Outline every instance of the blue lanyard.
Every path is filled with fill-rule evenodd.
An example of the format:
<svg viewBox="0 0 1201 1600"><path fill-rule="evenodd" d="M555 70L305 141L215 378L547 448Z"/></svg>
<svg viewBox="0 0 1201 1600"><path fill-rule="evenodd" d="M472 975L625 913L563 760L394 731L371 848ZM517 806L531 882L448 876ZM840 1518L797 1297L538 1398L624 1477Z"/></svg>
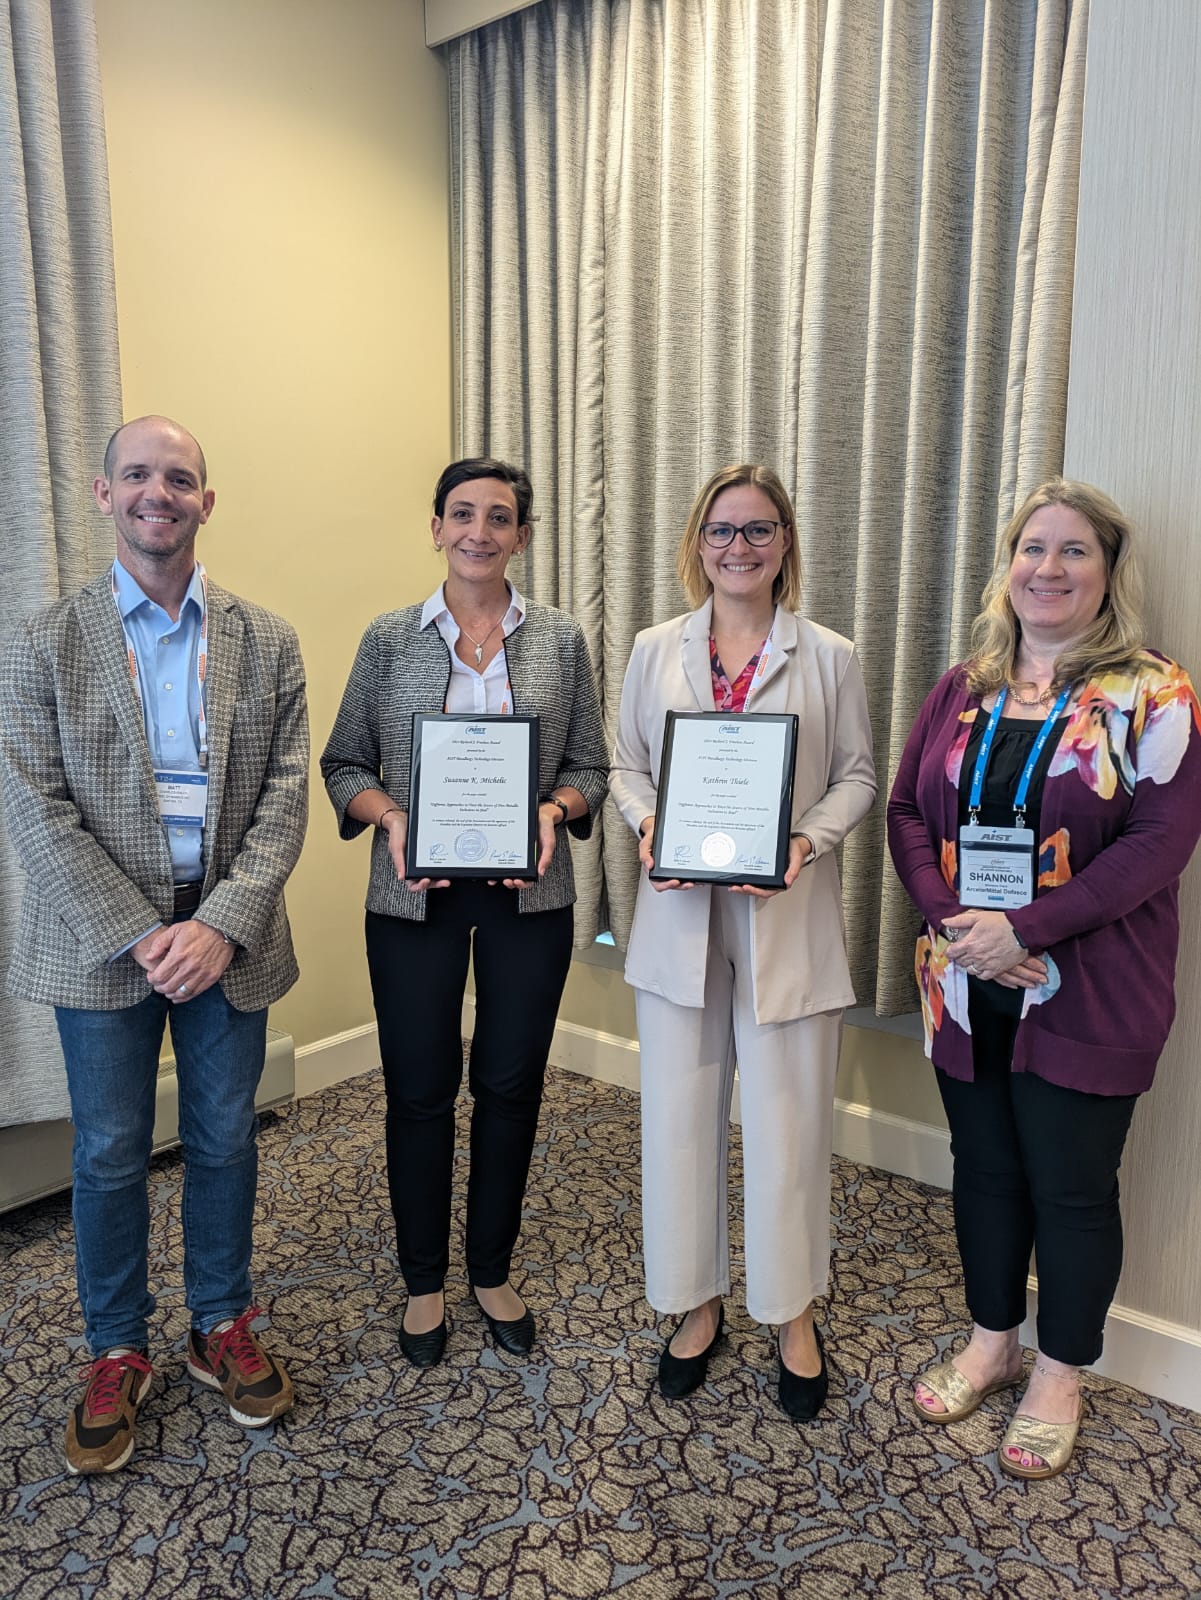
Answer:
<svg viewBox="0 0 1201 1600"><path fill-rule="evenodd" d="M1015 822L1020 826L1024 823L1025 805L1031 781L1040 756L1055 725L1071 696L1071 685L1065 687L1047 717L1032 748L1022 773L1014 801ZM970 822L977 823L985 775L995 734L1007 697L1007 687L1001 687L977 754L969 801Z"/></svg>

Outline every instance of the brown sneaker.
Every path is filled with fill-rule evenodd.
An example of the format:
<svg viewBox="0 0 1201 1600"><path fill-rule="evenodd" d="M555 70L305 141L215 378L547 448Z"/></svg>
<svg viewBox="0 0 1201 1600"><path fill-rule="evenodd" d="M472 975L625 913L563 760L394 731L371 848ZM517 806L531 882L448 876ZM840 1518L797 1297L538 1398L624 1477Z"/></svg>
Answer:
<svg viewBox="0 0 1201 1600"><path fill-rule="evenodd" d="M134 1448L134 1425L138 1408L152 1382L152 1369L144 1351L116 1349L101 1354L79 1375L87 1381L82 1401L73 1409L66 1428L66 1457L68 1471L74 1475L117 1471L129 1460Z"/></svg>
<svg viewBox="0 0 1201 1600"><path fill-rule="evenodd" d="M231 1418L243 1426L253 1428L265 1426L292 1407L294 1400L292 1385L284 1367L264 1349L248 1324L262 1314L259 1307L251 1307L233 1322L204 1335L193 1329L189 1337L187 1365L189 1373L199 1382L222 1392L229 1404Z"/></svg>

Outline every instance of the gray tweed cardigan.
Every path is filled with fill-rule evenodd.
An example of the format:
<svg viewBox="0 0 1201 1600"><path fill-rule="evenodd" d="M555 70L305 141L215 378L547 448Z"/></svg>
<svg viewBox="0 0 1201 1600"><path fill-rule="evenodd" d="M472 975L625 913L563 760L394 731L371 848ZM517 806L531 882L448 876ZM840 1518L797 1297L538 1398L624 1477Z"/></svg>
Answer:
<svg viewBox="0 0 1201 1600"><path fill-rule="evenodd" d="M366 825L346 815L349 803L361 792L381 787L398 806L408 810L412 715L443 711L451 672L450 654L433 621L421 628L421 604L376 617L363 636L331 735L320 760L322 773L344 840L356 837ZM586 839L608 786L608 755L593 672L582 632L575 620L559 610L531 603L521 624L504 643L515 714L539 716L540 796L563 784L576 788L589 803L589 815L567 824L574 836ZM384 833L375 829L366 904L368 911L424 921L426 894L410 892L396 876ZM559 839L547 872L531 889L518 891L520 913L557 909L575 902L570 848Z"/></svg>

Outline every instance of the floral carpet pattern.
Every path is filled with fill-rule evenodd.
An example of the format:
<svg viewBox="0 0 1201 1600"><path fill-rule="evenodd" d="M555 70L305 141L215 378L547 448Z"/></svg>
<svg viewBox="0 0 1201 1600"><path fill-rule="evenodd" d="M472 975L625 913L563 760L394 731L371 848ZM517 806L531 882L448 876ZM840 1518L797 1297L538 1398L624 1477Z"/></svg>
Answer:
<svg viewBox="0 0 1201 1600"><path fill-rule="evenodd" d="M187 1320L178 1279L180 1160L172 1153L152 1166L152 1281L159 1292L154 1387L139 1416L137 1453L127 1470L99 1479L66 1476L60 1439L83 1356L75 1298L68 1196L47 1200L0 1219L0 1595L5 1600L461 1600L713 1600L879 1596L889 1600L1022 1600L1147 1595L1169 1600L1201 1595L1201 1417L1095 1378L1074 1469L1047 1484L1016 1484L999 1473L994 1453L1013 1397L1003 1394L951 1428L921 1427L907 1412L908 1379L953 1344L965 1321L946 1194L840 1160L834 1173L834 1286L822 1318L832 1362L831 1402L816 1423L797 1427L777 1409L772 1337L747 1319L737 1285L706 1387L685 1402L665 1402L652 1390L661 1334L641 1292L637 1096L552 1069L514 1276L540 1320L534 1358L522 1364L496 1351L459 1275L447 1287L452 1330L444 1365L420 1374L402 1360L395 1335L402 1306L382 1162L382 1090L375 1074L312 1096L265 1121L255 1275L298 1390L297 1410L272 1429L243 1434L216 1394L194 1388L183 1368Z"/></svg>

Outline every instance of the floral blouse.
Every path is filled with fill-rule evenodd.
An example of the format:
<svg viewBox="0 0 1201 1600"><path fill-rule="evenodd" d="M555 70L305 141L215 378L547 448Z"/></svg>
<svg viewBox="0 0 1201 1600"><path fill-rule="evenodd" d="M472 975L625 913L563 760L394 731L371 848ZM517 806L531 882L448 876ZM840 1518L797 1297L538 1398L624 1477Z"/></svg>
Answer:
<svg viewBox="0 0 1201 1600"><path fill-rule="evenodd" d="M746 664L732 684L728 678L719 658L715 639L710 634L709 651L713 689L714 709L720 712L741 713L744 709L762 653L762 646Z"/></svg>
<svg viewBox="0 0 1201 1600"><path fill-rule="evenodd" d="M1070 714L1047 772L1039 831L1036 894L1032 904L1006 913L1023 944L1047 960L1048 982L1024 993L1012 1067L1072 1088L1107 1094L1138 1093L1149 1087L1174 1015L1178 880L1201 834L1201 707L1186 670L1157 652L1143 651L1134 669L1099 676L1087 685ZM929 694L905 747L888 806L889 844L898 874L924 919L914 958L929 1056L952 1077L972 1079L966 976L949 958L942 924L958 911L958 820L960 772L981 698L967 691L958 666L946 674Z"/></svg>

